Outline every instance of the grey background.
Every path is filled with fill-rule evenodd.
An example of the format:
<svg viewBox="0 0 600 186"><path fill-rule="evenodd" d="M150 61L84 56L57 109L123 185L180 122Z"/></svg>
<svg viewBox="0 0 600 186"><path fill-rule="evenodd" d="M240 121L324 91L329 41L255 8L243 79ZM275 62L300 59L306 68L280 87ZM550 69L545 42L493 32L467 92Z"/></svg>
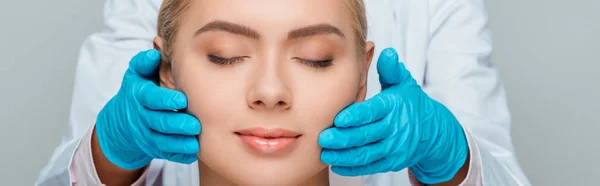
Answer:
<svg viewBox="0 0 600 186"><path fill-rule="evenodd" d="M600 2L588 0L561 1L557 0L495 0L487 3L494 35L494 62L499 66L508 94L509 104L513 118L513 138L521 165L534 185L599 185L595 182L600 176L600 145L600 118L600 62L596 56L600 51ZM0 79L4 80L0 95L0 185L32 185L36 179L39 171L48 161L67 125L75 69L79 48L87 35L101 29L103 1L62 0L58 1L33 0L29 1L0 1L0 57Z"/></svg>

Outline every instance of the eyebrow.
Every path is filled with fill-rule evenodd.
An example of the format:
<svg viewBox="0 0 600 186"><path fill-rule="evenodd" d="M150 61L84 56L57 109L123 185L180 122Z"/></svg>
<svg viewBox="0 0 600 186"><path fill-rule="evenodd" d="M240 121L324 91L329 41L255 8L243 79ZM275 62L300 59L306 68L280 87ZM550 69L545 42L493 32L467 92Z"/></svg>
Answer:
<svg viewBox="0 0 600 186"><path fill-rule="evenodd" d="M217 30L228 32L234 34L240 35L257 40L261 38L260 33L253 29L247 26L237 24L225 21L216 20L209 23L204 26L194 33L194 37L199 35L205 32ZM303 37L307 37L311 36L329 34L334 34L339 36L345 39L345 36L341 30L334 26L329 24L317 24L293 30L288 33L288 39L295 39Z"/></svg>
<svg viewBox="0 0 600 186"><path fill-rule="evenodd" d="M343 38L345 38L345 36L341 30L334 26L329 24L316 24L318 25L313 25L291 31L288 34L288 39L297 39L297 38L313 36L317 35L334 34L339 36Z"/></svg>
<svg viewBox="0 0 600 186"><path fill-rule="evenodd" d="M261 38L260 34L256 31L246 26L228 22L224 21L212 21L201 28L197 31L195 32L194 36L198 36L202 33L215 30L219 30L235 34L244 36L257 40Z"/></svg>

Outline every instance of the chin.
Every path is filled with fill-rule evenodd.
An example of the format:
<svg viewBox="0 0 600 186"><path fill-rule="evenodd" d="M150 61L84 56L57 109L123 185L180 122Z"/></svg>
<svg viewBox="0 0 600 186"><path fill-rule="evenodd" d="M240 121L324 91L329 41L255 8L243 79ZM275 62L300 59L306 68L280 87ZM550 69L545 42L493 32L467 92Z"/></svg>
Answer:
<svg viewBox="0 0 600 186"><path fill-rule="evenodd" d="M325 167L321 167L313 170L299 170L292 168L280 169L258 170L254 170L245 174L241 171L232 175L232 179L236 184L244 186L256 186L260 185L271 186L281 186L283 185L288 186L299 185L305 183L310 180L315 176L322 171L328 171Z"/></svg>
<svg viewBox="0 0 600 186"><path fill-rule="evenodd" d="M324 171L328 171L326 165L322 164L318 158L316 163L312 158L305 158L311 156L304 156L304 158L296 158L298 154L286 157L276 158L271 158L257 157L250 154L222 154L217 158L209 158L204 156L200 158L201 162L207 168L222 176L223 179L228 180L235 185L246 186L266 186L299 185L304 183L312 179ZM226 157L232 161L223 161Z"/></svg>
<svg viewBox="0 0 600 186"><path fill-rule="evenodd" d="M300 178L294 175L279 175L281 174L275 175L265 175L262 174L258 175L246 175L243 177L249 177L246 179L236 180L234 181L236 185L245 186L291 186L298 185L302 184L305 180L307 178Z"/></svg>

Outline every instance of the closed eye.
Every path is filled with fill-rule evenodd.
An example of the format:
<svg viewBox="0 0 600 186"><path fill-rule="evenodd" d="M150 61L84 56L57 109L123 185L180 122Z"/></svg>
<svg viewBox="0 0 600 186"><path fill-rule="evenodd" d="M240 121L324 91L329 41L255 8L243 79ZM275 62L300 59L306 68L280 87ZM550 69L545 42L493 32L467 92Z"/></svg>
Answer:
<svg viewBox="0 0 600 186"><path fill-rule="evenodd" d="M333 65L333 59L331 58L319 60L313 60L298 58L293 58L304 64L313 68L325 68L329 67Z"/></svg>
<svg viewBox="0 0 600 186"><path fill-rule="evenodd" d="M230 58L221 57L214 55L211 54L207 55L209 61L218 65L232 65L235 63L243 61L247 56L242 56Z"/></svg>

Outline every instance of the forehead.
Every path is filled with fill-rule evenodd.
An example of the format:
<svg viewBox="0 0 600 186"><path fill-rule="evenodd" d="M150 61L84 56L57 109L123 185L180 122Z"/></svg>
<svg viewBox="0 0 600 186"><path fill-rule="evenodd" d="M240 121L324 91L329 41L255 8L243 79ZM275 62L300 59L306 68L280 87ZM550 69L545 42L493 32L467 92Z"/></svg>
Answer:
<svg viewBox="0 0 600 186"><path fill-rule="evenodd" d="M348 35L352 31L351 16L345 1L348 0L190 0L190 3L182 22L193 27L201 26L216 20L222 20L245 25L257 30L262 33L266 32L287 31L310 25L326 23L337 27Z"/></svg>

